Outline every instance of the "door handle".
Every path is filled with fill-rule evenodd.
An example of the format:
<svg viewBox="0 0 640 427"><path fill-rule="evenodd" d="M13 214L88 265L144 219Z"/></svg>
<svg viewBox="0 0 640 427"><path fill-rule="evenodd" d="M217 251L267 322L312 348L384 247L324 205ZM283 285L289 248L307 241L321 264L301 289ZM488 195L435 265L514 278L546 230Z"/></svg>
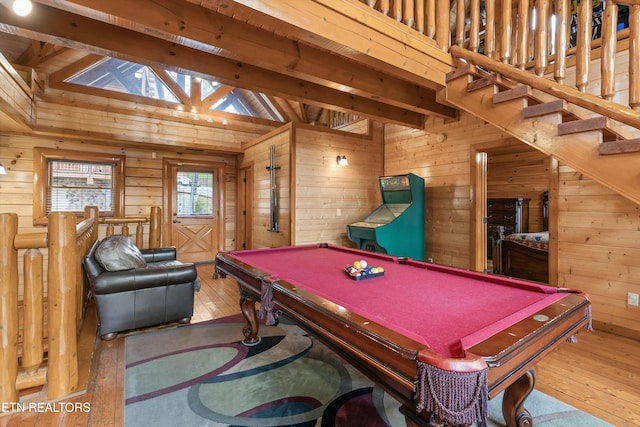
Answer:
<svg viewBox="0 0 640 427"><path fill-rule="evenodd" d="M181 221L175 220L173 220L173 223L181 223Z"/></svg>

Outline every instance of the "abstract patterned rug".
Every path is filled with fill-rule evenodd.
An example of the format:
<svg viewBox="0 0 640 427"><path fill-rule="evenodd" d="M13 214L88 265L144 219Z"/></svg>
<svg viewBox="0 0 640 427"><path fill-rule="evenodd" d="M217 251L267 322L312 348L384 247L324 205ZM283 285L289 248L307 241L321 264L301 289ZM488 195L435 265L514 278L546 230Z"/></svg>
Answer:
<svg viewBox="0 0 640 427"><path fill-rule="evenodd" d="M277 326L260 326L261 343L250 348L241 344L243 324L238 316L223 319L126 337L125 345L124 423L126 427L145 425L162 426L230 426L369 427L406 426L404 418L399 412L399 404L352 367L296 326L282 322ZM603 426L607 424L536 391L527 401L527 407L534 416L535 425L552 426ZM499 397L489 403L490 426L502 426Z"/></svg>

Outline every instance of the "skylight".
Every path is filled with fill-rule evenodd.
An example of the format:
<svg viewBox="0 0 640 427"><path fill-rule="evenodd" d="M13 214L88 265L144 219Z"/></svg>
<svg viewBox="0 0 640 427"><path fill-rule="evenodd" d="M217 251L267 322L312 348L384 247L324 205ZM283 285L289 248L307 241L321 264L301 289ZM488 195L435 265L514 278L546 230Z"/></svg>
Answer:
<svg viewBox="0 0 640 427"><path fill-rule="evenodd" d="M177 103L179 100L152 69L146 66L113 58L105 58L66 80L66 82L85 86L113 91L160 100Z"/></svg>
<svg viewBox="0 0 640 427"><path fill-rule="evenodd" d="M166 71L131 62L113 58L103 58L80 72L66 79L65 82L82 86L110 91L178 104L187 104L192 99L191 105L185 105L189 111L194 111L194 106L205 105L209 97L212 101L216 98L216 91L222 88L219 99L209 108L203 107L200 113L205 114L209 112L218 111L278 121L283 121L282 116L267 97L260 93L226 86L213 80L197 78L192 76L174 71ZM196 87L198 82L200 86L199 94L193 93Z"/></svg>

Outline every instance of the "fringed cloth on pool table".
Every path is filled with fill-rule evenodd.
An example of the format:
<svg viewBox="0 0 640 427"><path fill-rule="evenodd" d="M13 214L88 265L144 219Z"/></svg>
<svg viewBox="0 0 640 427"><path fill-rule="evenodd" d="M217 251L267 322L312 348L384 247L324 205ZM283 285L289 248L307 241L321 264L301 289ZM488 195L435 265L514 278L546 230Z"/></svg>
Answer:
<svg viewBox="0 0 640 427"><path fill-rule="evenodd" d="M265 320L266 325L270 326L275 324L276 326L279 315L279 311L276 305L273 301L273 281L277 280L276 276L271 276L267 279L262 278L261 289L261 295L260 308L258 313L258 317Z"/></svg>
<svg viewBox="0 0 640 427"><path fill-rule="evenodd" d="M487 375L488 367L482 370L473 372L456 372L443 370L423 362L418 362L419 375L417 412L425 410L434 414L448 423L455 425L470 425L476 422L479 427L486 427L488 398Z"/></svg>

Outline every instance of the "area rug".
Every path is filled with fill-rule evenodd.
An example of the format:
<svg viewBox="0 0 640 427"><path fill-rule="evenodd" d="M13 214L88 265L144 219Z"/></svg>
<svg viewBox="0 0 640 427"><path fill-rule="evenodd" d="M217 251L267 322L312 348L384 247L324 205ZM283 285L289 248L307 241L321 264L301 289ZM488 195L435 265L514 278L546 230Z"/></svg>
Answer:
<svg viewBox="0 0 640 427"><path fill-rule="evenodd" d="M248 348L241 343L243 321L237 316L213 321L126 337L125 345L124 426L131 427L143 425L166 426L216 426L383 427L405 427L405 421L399 410L399 403L327 348L294 325L282 322L277 326L260 326L261 343ZM535 390L527 400L527 407L534 417L534 424L538 426L607 426L603 422ZM489 426L503 426L500 396L489 401Z"/></svg>

